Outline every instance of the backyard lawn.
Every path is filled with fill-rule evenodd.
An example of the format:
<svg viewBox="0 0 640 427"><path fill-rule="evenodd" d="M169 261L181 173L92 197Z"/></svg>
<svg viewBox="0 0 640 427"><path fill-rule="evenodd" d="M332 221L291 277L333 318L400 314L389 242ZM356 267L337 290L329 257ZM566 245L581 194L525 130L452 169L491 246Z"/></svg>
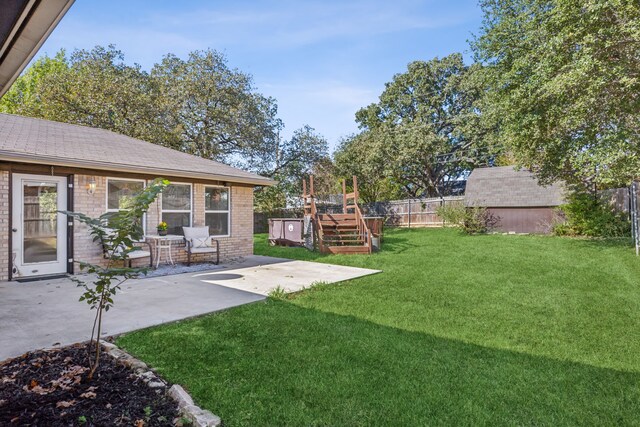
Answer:
<svg viewBox="0 0 640 427"><path fill-rule="evenodd" d="M147 362L169 380L184 385L199 404L220 416L227 425L423 425L432 424L565 425L640 425L640 262L627 242L504 235L465 236L452 229L389 230L382 252L369 256L323 256L298 248L268 247L264 234L256 237L255 252L259 254L381 269L383 273L333 285L320 285L284 300L274 299L183 322L132 333L120 338L117 343Z"/></svg>

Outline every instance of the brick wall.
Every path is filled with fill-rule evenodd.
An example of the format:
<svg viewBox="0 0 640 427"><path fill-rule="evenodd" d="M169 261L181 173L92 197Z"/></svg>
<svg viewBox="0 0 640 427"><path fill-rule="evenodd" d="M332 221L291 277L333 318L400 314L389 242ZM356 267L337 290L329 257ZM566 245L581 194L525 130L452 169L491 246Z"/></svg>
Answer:
<svg viewBox="0 0 640 427"><path fill-rule="evenodd" d="M231 219L230 236L219 238L220 244L220 259L224 261L253 254L253 191L252 187L230 185L231 198ZM88 194L86 189L91 176L77 174L75 177L74 210L81 212L93 217L98 216L106 211L106 177L95 176L96 188L94 194ZM86 227L76 222L74 233L74 260L105 264L101 249L88 235ZM205 184L199 183L193 183L192 217L194 226L205 226L204 197ZM160 220L160 196L158 200L151 205L146 216L146 234L157 234L156 227ZM172 253L173 260L177 262L186 262L187 256L183 242L173 242ZM191 262L199 262L205 260L212 260L215 255L209 254L194 254ZM148 258L136 261L133 265L142 265L148 262Z"/></svg>
<svg viewBox="0 0 640 427"><path fill-rule="evenodd" d="M8 260L9 258L9 233L11 226L9 222L10 216L9 211L10 199L9 176L9 171L4 171L0 171L0 280L8 280L9 276Z"/></svg>

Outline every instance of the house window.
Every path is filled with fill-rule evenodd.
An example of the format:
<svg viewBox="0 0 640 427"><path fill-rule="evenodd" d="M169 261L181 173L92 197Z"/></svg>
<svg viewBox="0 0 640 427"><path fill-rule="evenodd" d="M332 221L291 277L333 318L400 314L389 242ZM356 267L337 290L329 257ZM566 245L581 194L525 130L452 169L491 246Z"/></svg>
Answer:
<svg viewBox="0 0 640 427"><path fill-rule="evenodd" d="M107 212L117 212L121 210L128 210L130 207L134 197L138 194L143 191L146 183L142 180L115 179L109 178L107 181ZM139 226L143 226L144 222L144 216L140 218Z"/></svg>
<svg viewBox="0 0 640 427"><path fill-rule="evenodd" d="M129 208L135 195L141 192L144 188L144 181L112 179L107 179L107 212L116 212L120 210L125 210Z"/></svg>
<svg viewBox="0 0 640 427"><path fill-rule="evenodd" d="M192 208L192 189L190 184L170 184L164 190L162 194L161 204L162 214L162 221L166 222L168 226L167 230L169 234L183 235L183 231L182 227L187 227L191 226Z"/></svg>
<svg viewBox="0 0 640 427"><path fill-rule="evenodd" d="M209 227L209 234L213 236L229 236L230 216L230 205L229 188L215 187L205 187L205 225Z"/></svg>

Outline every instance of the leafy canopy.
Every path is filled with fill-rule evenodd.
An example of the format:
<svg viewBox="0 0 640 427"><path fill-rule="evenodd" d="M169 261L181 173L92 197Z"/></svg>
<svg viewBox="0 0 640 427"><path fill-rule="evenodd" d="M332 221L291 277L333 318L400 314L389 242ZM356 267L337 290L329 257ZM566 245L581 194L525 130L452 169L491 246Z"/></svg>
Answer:
<svg viewBox="0 0 640 427"><path fill-rule="evenodd" d="M501 139L508 144L518 164L533 169L542 180L548 182L561 178L573 183L586 182L604 185L624 185L639 174L640 162L640 3L636 0L484 0L480 3L484 13L484 21L480 33L472 43L478 61L484 63L489 83L486 103L492 110L491 117L500 117L499 126Z"/></svg>
<svg viewBox="0 0 640 427"><path fill-rule="evenodd" d="M380 179L389 177L402 186L405 192L412 196L437 196L445 194L454 181L463 176L473 167L487 164L493 155L485 141L485 132L480 124L479 100L482 93L481 80L478 76L478 66L465 66L461 54L453 54L441 59L437 58L427 61L416 61L409 64L406 72L395 75L392 81L388 83L378 102L358 111L356 119L365 135L360 136L369 142L362 148L377 151L377 155L362 154L375 161L385 159L385 170Z"/></svg>

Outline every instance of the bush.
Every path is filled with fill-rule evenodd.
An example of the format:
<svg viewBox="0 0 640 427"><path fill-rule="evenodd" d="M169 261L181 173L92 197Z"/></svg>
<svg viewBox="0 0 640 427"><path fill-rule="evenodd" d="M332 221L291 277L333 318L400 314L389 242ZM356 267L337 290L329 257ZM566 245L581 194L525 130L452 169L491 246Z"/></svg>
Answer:
<svg viewBox="0 0 640 427"><path fill-rule="evenodd" d="M457 226L463 231L468 234L477 234L490 232L497 226L499 219L485 208L479 207L465 207L462 203L456 204L443 205L438 208L436 212L445 222Z"/></svg>
<svg viewBox="0 0 640 427"><path fill-rule="evenodd" d="M631 229L631 224L624 214L615 211L613 207L606 201L594 197L593 195L583 191L573 191L568 198L568 203L559 207L558 212L560 219L553 227L554 234L564 236L613 237L626 237L630 235Z"/></svg>

